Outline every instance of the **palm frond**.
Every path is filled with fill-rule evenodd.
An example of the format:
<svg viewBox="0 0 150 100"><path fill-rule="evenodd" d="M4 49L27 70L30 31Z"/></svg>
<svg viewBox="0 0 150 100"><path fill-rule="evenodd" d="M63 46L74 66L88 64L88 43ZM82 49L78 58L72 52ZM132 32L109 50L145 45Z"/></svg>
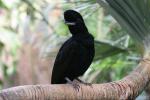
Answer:
<svg viewBox="0 0 150 100"><path fill-rule="evenodd" d="M116 55L120 53L126 53L129 51L127 49L123 49L111 44L111 43L104 42L100 41L95 41L95 54L94 61L102 59Z"/></svg>
<svg viewBox="0 0 150 100"><path fill-rule="evenodd" d="M150 10L149 12L150 6L150 0L98 0L97 2L107 10L118 22L129 34L132 38L142 45L144 45L145 52L150 46Z"/></svg>

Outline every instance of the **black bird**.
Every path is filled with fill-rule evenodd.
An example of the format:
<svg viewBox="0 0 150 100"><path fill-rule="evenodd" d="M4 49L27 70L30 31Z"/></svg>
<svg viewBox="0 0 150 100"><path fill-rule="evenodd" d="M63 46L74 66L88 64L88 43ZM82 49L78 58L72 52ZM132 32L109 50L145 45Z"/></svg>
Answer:
<svg viewBox="0 0 150 100"><path fill-rule="evenodd" d="M78 79L79 76L83 75L86 70L88 69L91 64L94 57L95 52L94 45L94 40L93 36L89 33L87 28L81 15L77 12L73 10L68 10L64 12L64 17L66 25L67 24L70 31L72 35L72 37L67 40L62 46L59 51L55 61L52 73L52 77L51 82L53 84L62 84L67 82L66 79L67 78L71 80L72 82L74 79Z"/></svg>

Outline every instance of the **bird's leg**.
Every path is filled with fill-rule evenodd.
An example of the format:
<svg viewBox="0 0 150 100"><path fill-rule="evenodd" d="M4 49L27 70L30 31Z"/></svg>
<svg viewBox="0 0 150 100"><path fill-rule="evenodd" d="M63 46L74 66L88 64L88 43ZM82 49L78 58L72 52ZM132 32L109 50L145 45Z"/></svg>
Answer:
<svg viewBox="0 0 150 100"><path fill-rule="evenodd" d="M83 84L88 86L92 86L92 84L91 83L87 83L78 78L76 78L77 81Z"/></svg>
<svg viewBox="0 0 150 100"><path fill-rule="evenodd" d="M67 77L65 77L65 79L67 82L68 83L72 85L75 90L79 91L80 86L79 83L75 82L76 81L72 81Z"/></svg>

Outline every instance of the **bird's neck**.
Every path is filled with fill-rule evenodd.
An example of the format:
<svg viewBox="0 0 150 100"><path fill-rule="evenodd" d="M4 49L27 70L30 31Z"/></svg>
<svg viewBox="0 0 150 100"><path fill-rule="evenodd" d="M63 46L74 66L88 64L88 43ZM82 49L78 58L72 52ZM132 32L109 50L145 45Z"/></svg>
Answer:
<svg viewBox="0 0 150 100"><path fill-rule="evenodd" d="M83 38L89 36L90 33L88 32L79 32L71 35L74 37L76 37Z"/></svg>
<svg viewBox="0 0 150 100"><path fill-rule="evenodd" d="M77 40L85 40L90 38L93 37L88 31L87 33L75 34L71 36Z"/></svg>
<svg viewBox="0 0 150 100"><path fill-rule="evenodd" d="M69 30L73 36L74 35L87 34L88 32L88 30L86 26L84 25L77 25L73 26L69 26Z"/></svg>
<svg viewBox="0 0 150 100"><path fill-rule="evenodd" d="M88 34L77 34L72 36L72 38L83 45L88 48L89 47L93 46L94 38L90 33L86 33Z"/></svg>

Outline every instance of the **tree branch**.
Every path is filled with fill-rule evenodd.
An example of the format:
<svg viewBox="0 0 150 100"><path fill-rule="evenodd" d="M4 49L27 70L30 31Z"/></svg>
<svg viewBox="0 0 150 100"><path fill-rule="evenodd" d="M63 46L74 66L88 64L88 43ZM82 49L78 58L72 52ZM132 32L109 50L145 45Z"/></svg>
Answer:
<svg viewBox="0 0 150 100"><path fill-rule="evenodd" d="M70 100L74 99L76 100L83 99L87 99L91 100L98 99L106 100L115 99L115 100L122 99L131 99L129 100L136 98L143 90L147 85L149 83L150 77L150 61L148 60L145 60L141 61L137 68L130 74L124 78L122 80L108 83L102 84L94 84L91 86L86 86L82 84L80 84L80 87L79 91L75 90L72 86L68 84L52 85L34 85L20 86L2 90L0 93L0 100L50 100L65 99Z"/></svg>

